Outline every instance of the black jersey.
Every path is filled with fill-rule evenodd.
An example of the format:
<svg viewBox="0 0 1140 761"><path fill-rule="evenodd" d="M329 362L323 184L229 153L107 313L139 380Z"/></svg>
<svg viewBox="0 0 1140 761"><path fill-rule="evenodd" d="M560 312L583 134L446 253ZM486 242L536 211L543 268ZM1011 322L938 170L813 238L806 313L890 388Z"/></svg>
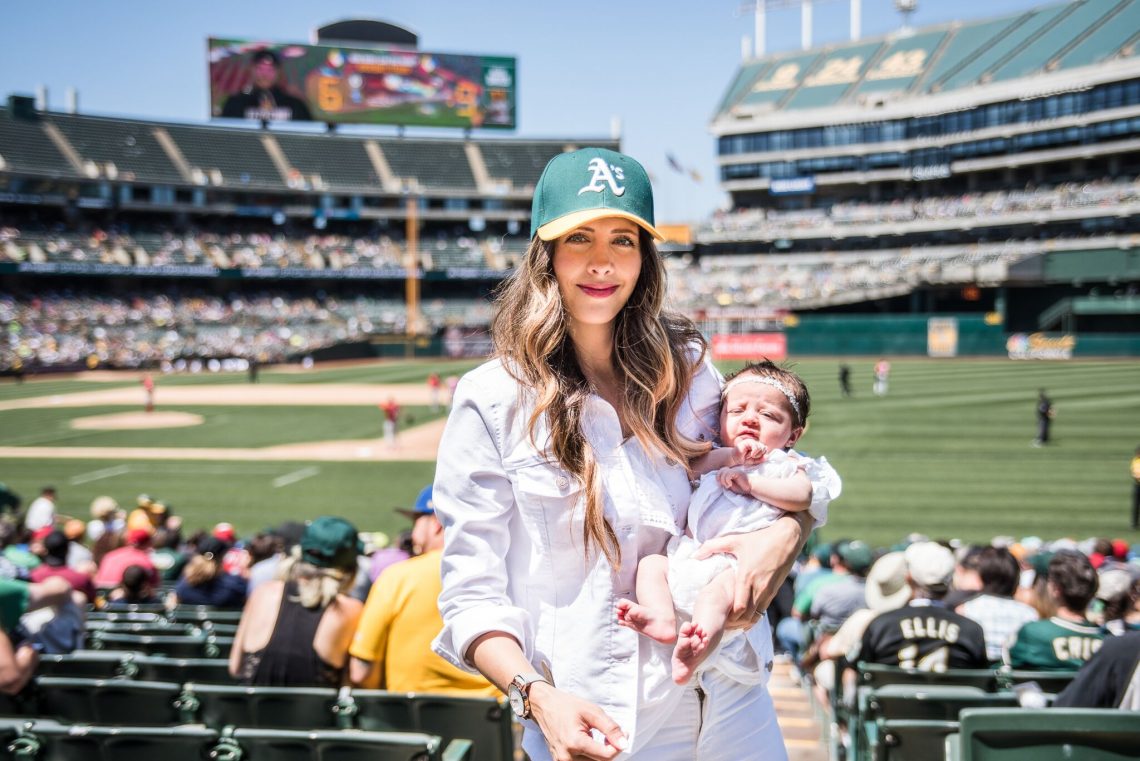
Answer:
<svg viewBox="0 0 1140 761"><path fill-rule="evenodd" d="M864 633L859 660L881 664L938 672L953 668L983 668L987 666L984 635L980 624L939 605L920 600L900 609L885 612L873 619Z"/></svg>

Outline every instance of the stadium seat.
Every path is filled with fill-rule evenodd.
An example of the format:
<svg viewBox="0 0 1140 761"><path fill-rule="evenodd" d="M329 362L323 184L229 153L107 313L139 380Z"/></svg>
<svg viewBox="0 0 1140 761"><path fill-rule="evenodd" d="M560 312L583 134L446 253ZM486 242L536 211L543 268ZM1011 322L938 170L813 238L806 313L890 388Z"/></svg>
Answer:
<svg viewBox="0 0 1140 761"><path fill-rule="evenodd" d="M418 720L417 731L440 736L446 745L455 739L470 740L473 745L470 757L473 761L509 761L513 758L512 715L501 701L488 697L467 697L419 694L413 698L414 710Z"/></svg>
<svg viewBox="0 0 1140 761"><path fill-rule="evenodd" d="M411 694L392 692L381 690L354 690L346 697L349 707L345 712L352 718L352 726L362 730L377 731L417 731L418 726Z"/></svg>
<svg viewBox="0 0 1140 761"><path fill-rule="evenodd" d="M890 684L964 685L977 687L987 692L994 691L997 686L997 675L993 669L951 669L944 672L923 671L869 663L858 663L859 685L875 688Z"/></svg>
<svg viewBox="0 0 1140 761"><path fill-rule="evenodd" d="M257 728L308 729L334 729L338 727L337 714L334 709L337 703L337 691L330 688L264 687L237 685L186 683L178 700L183 721L189 723L202 723L209 727L239 726Z"/></svg>
<svg viewBox="0 0 1140 761"><path fill-rule="evenodd" d="M441 755L441 739L437 737L415 733L372 732L352 730L330 731L306 731L239 728L225 731L218 749L221 758L223 749L234 742L239 746L247 761L466 761L470 758L470 743L455 740Z"/></svg>
<svg viewBox="0 0 1140 761"><path fill-rule="evenodd" d="M196 623L206 621L210 621L214 623L224 623L237 624L241 620L241 610L218 609L205 606L177 606L169 612L170 620L177 622L187 622Z"/></svg>
<svg viewBox="0 0 1140 761"><path fill-rule="evenodd" d="M233 637L214 637L207 635L138 635L95 631L90 638L90 646L97 650L114 650L131 651L151 655L161 655L177 658L222 658L227 657L233 641Z"/></svg>
<svg viewBox="0 0 1140 761"><path fill-rule="evenodd" d="M124 660L124 653L116 651L88 651L84 650L66 654L45 654L41 656L36 672L40 676L88 678L111 678L122 675L122 664Z"/></svg>
<svg viewBox="0 0 1140 761"><path fill-rule="evenodd" d="M233 680L229 673L227 660L210 658L171 658L159 656L137 656L128 659L124 664L125 675L144 680L161 681L196 682L230 684Z"/></svg>
<svg viewBox="0 0 1140 761"><path fill-rule="evenodd" d="M1071 759L1082 761L1119 761L1136 758L1140 744L1140 720L1134 712L1111 709L967 709L961 713L959 737L948 745L953 757L947 756L947 761L1059 761Z"/></svg>
<svg viewBox="0 0 1140 761"><path fill-rule="evenodd" d="M53 677L44 677L37 680L35 691L37 714L63 722L115 725L164 726L178 723L179 716L176 705L182 686L176 682L156 682L115 679L108 680Z"/></svg>
<svg viewBox="0 0 1140 761"><path fill-rule="evenodd" d="M928 761L940 759L944 751L946 737L958 731L959 725L958 721L898 719L879 723L877 735L868 736L868 752L855 758L870 761Z"/></svg>
<svg viewBox="0 0 1140 761"><path fill-rule="evenodd" d="M1044 693L1056 694L1062 691L1075 677L1077 671L1048 671L999 669L997 673L999 685L1007 688L1035 681Z"/></svg>
<svg viewBox="0 0 1140 761"><path fill-rule="evenodd" d="M218 733L212 730L194 727L70 726L47 720L36 719L16 724L0 720L0 740L8 751L5 757L19 761L39 759L46 761L155 761L201 761L208 758L218 739Z"/></svg>

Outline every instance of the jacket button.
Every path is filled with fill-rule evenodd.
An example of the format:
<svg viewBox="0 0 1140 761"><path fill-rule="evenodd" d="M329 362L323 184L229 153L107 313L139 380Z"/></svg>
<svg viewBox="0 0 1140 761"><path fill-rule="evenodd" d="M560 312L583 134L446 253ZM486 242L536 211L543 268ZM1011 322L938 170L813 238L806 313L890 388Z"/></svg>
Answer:
<svg viewBox="0 0 1140 761"><path fill-rule="evenodd" d="M559 476L556 480L556 484L559 489L566 489L569 485L569 479L563 476Z"/></svg>

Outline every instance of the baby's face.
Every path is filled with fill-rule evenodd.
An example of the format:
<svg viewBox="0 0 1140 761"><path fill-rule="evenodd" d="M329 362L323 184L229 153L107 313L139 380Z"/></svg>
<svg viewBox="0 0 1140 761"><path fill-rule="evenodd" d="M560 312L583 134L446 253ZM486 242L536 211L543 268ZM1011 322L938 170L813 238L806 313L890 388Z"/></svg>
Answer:
<svg viewBox="0 0 1140 761"><path fill-rule="evenodd" d="M746 382L734 385L730 388L722 405L720 425L722 442L726 446L734 446L739 438L750 438L767 447L769 451L793 446L803 429L795 426L794 414L786 396L778 389L770 385L759 383Z"/></svg>

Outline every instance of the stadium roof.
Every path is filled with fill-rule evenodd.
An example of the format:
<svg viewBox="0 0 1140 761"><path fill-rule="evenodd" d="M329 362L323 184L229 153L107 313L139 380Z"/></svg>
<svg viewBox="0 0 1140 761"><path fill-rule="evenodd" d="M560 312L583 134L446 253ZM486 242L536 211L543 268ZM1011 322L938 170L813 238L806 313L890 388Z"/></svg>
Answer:
<svg viewBox="0 0 1140 761"><path fill-rule="evenodd" d="M719 134L841 121L865 121L916 112L936 112L1024 96L1027 77L1034 79L1031 92L1044 92L1140 76L1140 0L1074 0L999 18L967 23L958 22L804 51L793 51L744 62L734 76L713 118L713 131ZM1090 82L1090 72L1096 72L1098 82Z"/></svg>

